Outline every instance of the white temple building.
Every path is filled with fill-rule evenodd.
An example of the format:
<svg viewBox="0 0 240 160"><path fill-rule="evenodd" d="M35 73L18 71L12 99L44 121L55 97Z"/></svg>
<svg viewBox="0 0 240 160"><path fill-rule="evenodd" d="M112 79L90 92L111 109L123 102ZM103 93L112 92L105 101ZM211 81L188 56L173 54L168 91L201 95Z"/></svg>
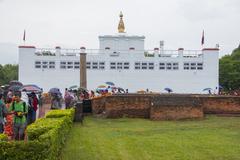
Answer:
<svg viewBox="0 0 240 160"><path fill-rule="evenodd" d="M86 49L82 46L81 49L63 49L59 46L52 49L38 48L34 46L19 46L19 80L24 84L36 84L41 87L46 92L51 88L56 87L60 88L62 92L67 88L73 85L78 85L80 80L80 58L79 54L84 51L87 55L87 88L91 91L108 81L115 83L115 85L129 90L129 92L135 92L139 90L147 90L157 92L166 92L163 88L171 88L174 93L207 93L202 90L206 88L211 88L217 92L219 84L219 48L205 48L201 50L186 50L182 48L175 50L163 50L163 41L161 46L152 50L145 50L144 46L145 36L133 36L126 34L122 14L120 14L120 21L118 27L118 33L114 35L107 35L99 36L100 47L98 50Z"/></svg>

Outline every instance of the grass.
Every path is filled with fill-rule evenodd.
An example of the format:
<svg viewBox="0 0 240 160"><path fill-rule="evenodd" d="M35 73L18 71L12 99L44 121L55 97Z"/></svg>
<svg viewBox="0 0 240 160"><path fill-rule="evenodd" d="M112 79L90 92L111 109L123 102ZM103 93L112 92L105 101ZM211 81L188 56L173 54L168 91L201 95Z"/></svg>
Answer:
<svg viewBox="0 0 240 160"><path fill-rule="evenodd" d="M126 118L120 119L105 119L89 117L86 117L83 126L79 123L75 123L73 128L70 133L69 137L61 156L62 160L144 160L156 160L154 159L170 160L240 160L240 117L223 117L207 116L204 120L186 121L152 121L144 119L130 119Z"/></svg>

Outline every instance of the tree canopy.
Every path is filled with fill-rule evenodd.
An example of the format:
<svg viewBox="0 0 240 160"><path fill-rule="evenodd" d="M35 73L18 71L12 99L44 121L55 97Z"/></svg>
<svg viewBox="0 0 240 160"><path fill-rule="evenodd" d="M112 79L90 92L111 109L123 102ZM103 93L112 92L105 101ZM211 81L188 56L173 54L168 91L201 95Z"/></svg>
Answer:
<svg viewBox="0 0 240 160"><path fill-rule="evenodd" d="M233 50L232 54L231 55L227 55L221 58L219 62L219 75L220 85L222 85L224 89L229 91L232 90L239 90L240 88L240 44L239 47Z"/></svg>
<svg viewBox="0 0 240 160"><path fill-rule="evenodd" d="M14 65L10 64L2 65L0 63L0 85L8 84L11 80L17 80L18 78L18 65Z"/></svg>

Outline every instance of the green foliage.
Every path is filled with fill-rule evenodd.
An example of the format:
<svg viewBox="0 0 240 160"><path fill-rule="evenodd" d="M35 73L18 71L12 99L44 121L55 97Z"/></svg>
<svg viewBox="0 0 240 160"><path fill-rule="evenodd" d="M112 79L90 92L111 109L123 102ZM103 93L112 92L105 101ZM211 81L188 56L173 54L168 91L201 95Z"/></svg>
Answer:
<svg viewBox="0 0 240 160"><path fill-rule="evenodd" d="M66 116L70 117L70 115L71 117L74 111L74 109L68 109L70 110L65 110L65 112L62 112L62 110L53 110L49 112L46 114L46 118L58 118Z"/></svg>
<svg viewBox="0 0 240 160"><path fill-rule="evenodd" d="M28 136L28 140L35 140L39 138L39 136L47 132L57 126L61 125L62 121L62 119L60 118L43 118L39 119L34 123L28 126L27 131Z"/></svg>
<svg viewBox="0 0 240 160"><path fill-rule="evenodd" d="M67 135L72 125L72 121L74 114L74 109L69 110L59 110L58 112L54 111L50 111L49 115L57 118L43 118L39 119L34 123L29 126L26 131L28 138L28 142L21 141L17 142L13 141L12 142L0 141L0 157L6 160L26 160L24 159L33 160L57 160L59 156L61 149L64 144L66 139L66 135ZM63 117L56 116L61 114Z"/></svg>
<svg viewBox="0 0 240 160"><path fill-rule="evenodd" d="M9 64L2 66L0 63L0 85L8 84L11 80L17 80L18 78L18 65L15 65Z"/></svg>
<svg viewBox="0 0 240 160"><path fill-rule="evenodd" d="M0 134L0 141L7 141L8 139L7 135L4 134Z"/></svg>
<svg viewBox="0 0 240 160"><path fill-rule="evenodd" d="M227 55L221 58L219 64L220 71L219 69L220 84L224 87L225 90L233 90L240 89L240 48L238 48L234 50L231 55Z"/></svg>
<svg viewBox="0 0 240 160"><path fill-rule="evenodd" d="M27 160L25 159L32 160L39 160L46 159L47 157L46 152L46 148L47 146L45 144L38 141L30 141L26 143L22 141L16 142L12 141L10 142L0 142L0 158L4 160Z"/></svg>

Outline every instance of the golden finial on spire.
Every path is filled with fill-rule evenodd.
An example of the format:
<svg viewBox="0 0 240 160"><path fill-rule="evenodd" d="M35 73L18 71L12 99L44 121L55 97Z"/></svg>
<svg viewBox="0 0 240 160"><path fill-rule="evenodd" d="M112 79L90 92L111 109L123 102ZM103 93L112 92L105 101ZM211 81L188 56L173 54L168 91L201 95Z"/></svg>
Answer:
<svg viewBox="0 0 240 160"><path fill-rule="evenodd" d="M118 32L120 33L124 33L125 28L123 20L123 15L121 11L119 16L120 18L120 19L118 27Z"/></svg>

